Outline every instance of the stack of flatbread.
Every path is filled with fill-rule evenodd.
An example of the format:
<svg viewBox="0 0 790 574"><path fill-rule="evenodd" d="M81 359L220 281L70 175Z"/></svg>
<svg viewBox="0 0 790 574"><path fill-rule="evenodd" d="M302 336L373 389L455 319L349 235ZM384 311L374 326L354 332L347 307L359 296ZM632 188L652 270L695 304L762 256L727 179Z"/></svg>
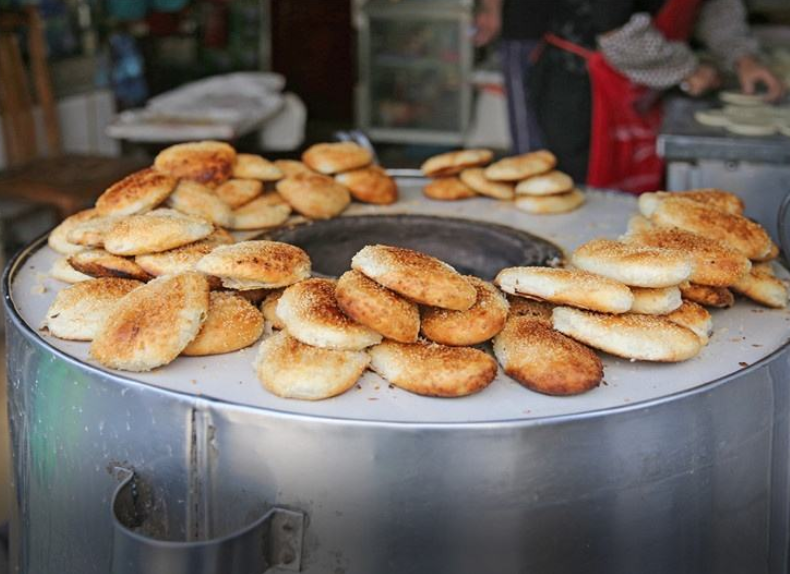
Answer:
<svg viewBox="0 0 790 574"><path fill-rule="evenodd" d="M551 152L544 150L504 158L488 166L494 155L489 149L469 149L441 154L430 158L421 165L423 173L433 180L424 187L424 194L430 199L450 201L482 196L503 200L512 200L517 208L532 214L555 214L573 211L584 203L584 194L578 189L570 176L555 169L558 160Z"/></svg>
<svg viewBox="0 0 790 574"><path fill-rule="evenodd" d="M288 161L279 162L285 176L277 185L277 192L300 214L310 219L329 219L342 213L350 203L352 198L361 202L384 205L396 202L398 197L397 183L382 168L372 164L372 155L369 150L350 142L317 144L306 150L302 157L302 162Z"/></svg>
<svg viewBox="0 0 790 574"><path fill-rule="evenodd" d="M293 207L275 191L265 191L265 184L289 179L281 168L257 155L239 154L228 144L210 141L175 145L159 153L152 167L137 172L112 185L97 199L95 207L66 218L48 237L49 246L65 256L53 265L52 276L73 286L59 293L45 319L51 334L67 339L91 341L91 355L107 367L141 372L167 364L179 355L206 355L224 353L247 347L260 338L265 322L256 304L268 291L300 281L310 275L310 261L306 253L290 245L274 242L252 241L237 243L227 229L265 229L285 223Z"/></svg>
<svg viewBox="0 0 790 574"><path fill-rule="evenodd" d="M158 156L155 165L109 187L92 208L68 218L49 235L49 245L64 256L51 271L54 277L73 285L59 292L47 313L44 324L55 337L90 342L90 355L105 367L141 372L166 365L181 355L198 356L232 352L255 344L271 324L253 367L265 388L281 397L309 400L325 399L348 391L369 367L393 385L427 397L460 397L484 390L497 376L496 360L477 346L492 340L494 353L507 374L531 390L551 395L573 395L594 389L602 380L604 367L592 347L627 359L674 362L696 356L712 336L712 319L705 307L728 307L737 293L772 308L785 308L788 298L787 286L772 271L778 249L761 226L743 216L743 203L736 195L718 190L644 193L626 234L617 240L595 239L575 249L567 269L529 267L502 269L493 284L459 273L448 264L420 252L386 245L368 245L354 256L350 270L337 279L311 278L311 259L299 247L275 241L236 241L227 230L285 221L292 209L312 218L334 217L347 205L350 193L367 201L388 202L398 195L364 150L352 144L322 144L309 149L301 162L269 162L257 156L246 156L219 142L204 142L170 147ZM426 168L443 185L466 185L475 178L535 197L559 197L570 192L550 193L573 184L554 169L553 156L544 151L483 166L492 159L481 149L440 156ZM263 192L264 182L277 179L277 191Z"/></svg>
<svg viewBox="0 0 790 574"><path fill-rule="evenodd" d="M354 143L315 144L303 154L304 162L285 160L271 162L258 155L237 153L230 145L220 142L206 141L170 146L157 156L153 166L135 173L114 184L99 197L94 208L72 215L52 232L49 242L51 247L69 258L58 261L51 273L55 278L72 283L93 276L112 276L146 281L162 273L145 269L159 264L145 255L180 249L172 255L182 260L191 259L198 253L206 254L212 245L233 240L225 230L252 232L268 230L286 224L294 211L310 219L325 219L337 216L354 200L384 205L397 201L398 191L394 180L381 168L371 164L372 157L369 151ZM150 246L136 245L133 252L119 244L121 230L159 223L157 229L164 230L175 220L193 226L169 240L153 234ZM107 234L111 237L109 246L104 246Z"/></svg>
<svg viewBox="0 0 790 574"><path fill-rule="evenodd" d="M714 189L704 189L675 193L660 192L641 195L639 202L641 215L635 216L629 224L629 232L622 238L628 242L684 251L695 257L695 271L686 283L679 285L683 298L709 307L730 307L734 302L733 292L743 295L762 305L773 308L784 308L787 304L787 287L773 272L772 261L778 257L779 249L763 227L743 215L744 203L734 194Z"/></svg>
<svg viewBox="0 0 790 574"><path fill-rule="evenodd" d="M694 117L697 122L708 127L720 127L731 133L745 136L758 137L770 136L779 133L790 136L790 106L772 104L765 102L762 96L729 91L725 91L718 94L724 105L720 108L699 110L695 112Z"/></svg>
<svg viewBox="0 0 790 574"><path fill-rule="evenodd" d="M488 340L502 330L507 314L507 302L495 287L476 278L461 276L450 266L432 257L407 249L382 245L364 247L352 260L352 268L337 280L312 278L270 295L263 304L264 314L275 329L283 330L262 342L256 364L256 371L265 388L282 397L315 400L334 396L350 389L369 366L394 385L415 393L429 396L456 397L478 392L492 382L496 375L496 364L490 356L469 346Z"/></svg>
<svg viewBox="0 0 790 574"><path fill-rule="evenodd" d="M298 282L310 276L311 264L307 253L292 245L270 241L231 242L209 237L194 241L190 232L195 223L161 210L154 211L124 220L126 227L116 226L105 239L106 251L93 250L72 256L76 266L88 274L87 278L59 292L46 315L45 325L54 336L66 339L91 342L90 356L107 367L130 371L147 371L168 364L180 355L195 356L222 354L249 347L262 336L265 317L255 304L269 292ZM150 274L140 278L118 277L119 261ZM118 250L136 253L137 262L113 254ZM82 267L84 255L99 253ZM168 249L175 241L183 245Z"/></svg>
<svg viewBox="0 0 790 574"><path fill-rule="evenodd" d="M642 194L639 203L641 213L630 221L628 233L618 240L596 239L577 248L571 256L569 269L517 268L503 270L495 280L503 290L514 295L539 299L554 305L551 321L554 329L590 346L621 357L637 360L673 362L695 357L712 335L712 317L705 307L727 307L733 304L733 291L771 308L786 308L788 297L787 287L773 272L770 261L778 256L778 249L761 226L743 216L743 203L737 196L720 190L706 189L675 193L662 192Z"/></svg>
<svg viewBox="0 0 790 574"><path fill-rule="evenodd" d="M466 396L484 390L497 376L496 360L477 346L493 340L495 354L506 373L531 390L552 395L572 395L588 391L599 385L603 376L603 363L592 350L551 328L551 305L520 298L511 302L494 285L473 276L462 276L446 263L417 251L385 245L371 245L360 250L352 260L352 268L337 280L313 278L296 284L279 293L272 293L263 304L264 314L280 332L262 342L255 368L265 388L282 397L315 400L334 396L352 388L367 366L394 386L419 395L445 398ZM628 298L632 295L627 287L622 286Z"/></svg>

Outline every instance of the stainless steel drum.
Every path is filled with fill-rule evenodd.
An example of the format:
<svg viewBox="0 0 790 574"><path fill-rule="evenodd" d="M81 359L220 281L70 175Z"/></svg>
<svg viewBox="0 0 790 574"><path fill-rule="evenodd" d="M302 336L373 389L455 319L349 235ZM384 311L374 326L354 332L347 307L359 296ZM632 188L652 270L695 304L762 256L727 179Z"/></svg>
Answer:
<svg viewBox="0 0 790 574"><path fill-rule="evenodd" d="M325 574L604 573L786 573L788 561L790 397L788 349L790 314L739 301L733 309L714 312L715 335L699 357L685 363L661 365L605 358L605 385L581 397L555 398L532 393L502 375L481 394L457 400L428 399L393 388L372 373L342 397L316 403L282 400L263 391L250 365L256 349L209 358L182 358L152 373L130 374L103 370L87 358L87 345L57 340L37 329L60 284L44 276L56 255L39 242L17 257L7 269L3 284L8 321L8 358L16 498L12 529L14 563L19 572L95 574L296 571ZM401 182L402 201L389 208L355 205L347 215L420 214L491 222L529 232L569 249L594 236L619 236L636 204L630 195L591 191L583 209L566 215L535 217L518 212L511 205L483 198L447 204L425 200L414 182ZM447 238L463 261L463 237Z"/></svg>

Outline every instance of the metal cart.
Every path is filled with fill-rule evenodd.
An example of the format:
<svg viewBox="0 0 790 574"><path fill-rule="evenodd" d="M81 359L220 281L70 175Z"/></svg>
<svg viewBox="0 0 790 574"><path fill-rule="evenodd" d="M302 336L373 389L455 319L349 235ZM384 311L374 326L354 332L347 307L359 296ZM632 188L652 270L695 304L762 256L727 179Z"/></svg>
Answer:
<svg viewBox="0 0 790 574"><path fill-rule="evenodd" d="M774 239L778 239L776 219L780 203L790 188L790 138L782 135L763 137L750 137L731 134L723 128L707 127L695 122L694 111L714 106L713 101L694 101L687 98L677 98L667 102L665 121L658 141L659 152L667 161L667 189L673 191L697 188L714 187L732 191L744 198L746 205L746 214L766 227Z"/></svg>

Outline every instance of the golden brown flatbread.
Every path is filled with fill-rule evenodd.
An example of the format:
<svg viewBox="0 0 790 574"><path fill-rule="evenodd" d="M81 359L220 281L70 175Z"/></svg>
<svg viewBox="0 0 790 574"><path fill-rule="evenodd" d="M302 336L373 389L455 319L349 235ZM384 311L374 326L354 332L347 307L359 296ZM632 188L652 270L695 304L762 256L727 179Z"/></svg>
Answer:
<svg viewBox="0 0 790 574"><path fill-rule="evenodd" d="M231 177L236 159L236 153L232 146L222 142L212 141L203 141L177 144L165 149L156 156L154 166L156 170L176 178L192 180L215 187Z"/></svg>
<svg viewBox="0 0 790 574"><path fill-rule="evenodd" d="M416 394L435 397L461 397L482 391L493 381L497 373L497 365L493 358L481 351L466 347L450 347L432 343L421 342L409 344L386 341L368 350L371 360L370 367L387 381L400 388Z"/></svg>
<svg viewBox="0 0 790 574"><path fill-rule="evenodd" d="M418 306L379 284L357 271L351 269L340 277L337 284L335 294L340 309L351 318L381 334L386 338L405 343L417 342L420 326L420 318Z"/></svg>
<svg viewBox="0 0 790 574"><path fill-rule="evenodd" d="M502 331L494 339L494 352L506 374L531 390L549 395L562 396L581 394L597 387L603 378L603 364L595 353L587 347L556 331L542 321L532 319L526 316L511 317Z"/></svg>
<svg viewBox="0 0 790 574"><path fill-rule="evenodd" d="M504 328L508 315L509 305L503 294L493 285L474 276L466 276L467 281L477 290L477 298L473 306L465 311L458 311L428 307L423 308L421 319L422 334L429 340L445 345L454 346L473 346L484 342L495 336Z"/></svg>
<svg viewBox="0 0 790 574"><path fill-rule="evenodd" d="M351 267L385 287L411 300L425 305L461 311L469 309L476 300L478 291L453 268L440 260L419 252L404 248L382 245L371 245L362 249L352 259Z"/></svg>

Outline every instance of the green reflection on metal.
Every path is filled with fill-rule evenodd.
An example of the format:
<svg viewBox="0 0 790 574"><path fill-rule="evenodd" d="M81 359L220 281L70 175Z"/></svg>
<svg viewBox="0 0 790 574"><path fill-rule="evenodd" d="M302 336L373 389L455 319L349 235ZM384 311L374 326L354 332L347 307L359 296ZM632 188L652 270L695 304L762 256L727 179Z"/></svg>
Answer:
<svg viewBox="0 0 790 574"><path fill-rule="evenodd" d="M81 416L83 403L90 387L89 378L78 368L63 360L46 353L39 353L37 363L33 367L35 388L29 393L31 420L29 424L30 434L29 439L34 478L42 484L49 484L53 479L59 466L65 458L75 456L80 450L79 443L86 434L84 430L85 425Z"/></svg>

